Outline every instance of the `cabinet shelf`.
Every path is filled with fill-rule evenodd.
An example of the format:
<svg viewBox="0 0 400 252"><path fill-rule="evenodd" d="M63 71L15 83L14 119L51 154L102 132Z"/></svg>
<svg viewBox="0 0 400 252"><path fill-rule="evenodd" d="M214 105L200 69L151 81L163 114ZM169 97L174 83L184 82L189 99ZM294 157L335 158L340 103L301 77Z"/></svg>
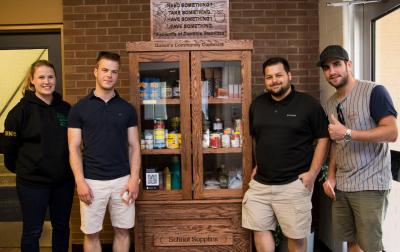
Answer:
<svg viewBox="0 0 400 252"><path fill-rule="evenodd" d="M237 198L238 193L239 195L243 194L243 189L241 188L238 189L204 189L204 197L209 199L216 198L225 198L223 199L232 198Z"/></svg>
<svg viewBox="0 0 400 252"><path fill-rule="evenodd" d="M182 190L168 190L170 191L164 190L143 190L142 192L143 196L144 196L142 200L154 200L158 201L165 200L172 200L170 199L177 200L183 200L183 194Z"/></svg>
<svg viewBox="0 0 400 252"><path fill-rule="evenodd" d="M242 103L241 98L221 98L209 97L208 100L208 104L240 104Z"/></svg>
<svg viewBox="0 0 400 252"><path fill-rule="evenodd" d="M144 100L139 103L142 105L149 105L160 104L164 104L179 105L180 103L180 99L178 98L170 98L172 99L168 99L152 100Z"/></svg>
<svg viewBox="0 0 400 252"><path fill-rule="evenodd" d="M218 154L235 153L242 153L242 148L240 147L236 148L203 148L203 154Z"/></svg>
<svg viewBox="0 0 400 252"><path fill-rule="evenodd" d="M142 155L166 155L177 154L181 154L181 150L179 149L142 149L141 152Z"/></svg>

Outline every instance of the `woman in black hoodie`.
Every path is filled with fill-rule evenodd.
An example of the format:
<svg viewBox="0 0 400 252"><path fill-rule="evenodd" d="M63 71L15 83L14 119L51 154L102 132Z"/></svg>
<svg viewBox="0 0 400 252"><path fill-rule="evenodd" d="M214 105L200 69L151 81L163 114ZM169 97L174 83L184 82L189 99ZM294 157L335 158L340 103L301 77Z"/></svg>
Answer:
<svg viewBox="0 0 400 252"><path fill-rule="evenodd" d="M69 221L74 191L74 182L68 159L67 134L67 118L70 107L68 103L64 102L59 94L55 92L56 78L54 66L46 60L39 60L32 64L23 89L23 98L8 114L5 122L4 143L4 164L12 172L16 173L16 187L22 211L23 221L23 232L21 240L21 250L31 252L39 251L39 239L41 235L47 208L49 208L50 218L52 226L52 251L68 251L69 239Z"/></svg>

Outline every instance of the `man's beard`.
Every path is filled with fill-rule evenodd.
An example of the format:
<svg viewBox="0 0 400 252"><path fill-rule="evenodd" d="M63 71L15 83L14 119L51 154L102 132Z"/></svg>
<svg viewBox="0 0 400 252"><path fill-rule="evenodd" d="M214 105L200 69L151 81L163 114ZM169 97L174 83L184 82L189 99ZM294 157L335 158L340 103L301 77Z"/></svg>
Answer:
<svg viewBox="0 0 400 252"><path fill-rule="evenodd" d="M338 85L333 85L333 83L332 82L328 82L337 90L341 88L342 88L347 85L348 79L348 74L347 76L343 77L342 81L339 82Z"/></svg>
<svg viewBox="0 0 400 252"><path fill-rule="evenodd" d="M285 84L287 85L282 85L280 90L276 92L270 91L268 92L272 95L271 96L277 97L275 98L279 98L281 97L288 91L290 87L290 83Z"/></svg>
<svg viewBox="0 0 400 252"><path fill-rule="evenodd" d="M339 85L334 86L332 82L328 81L333 87L337 90L346 86L347 84L349 75L348 74L348 69L346 64L346 72L345 72L346 74L338 84Z"/></svg>

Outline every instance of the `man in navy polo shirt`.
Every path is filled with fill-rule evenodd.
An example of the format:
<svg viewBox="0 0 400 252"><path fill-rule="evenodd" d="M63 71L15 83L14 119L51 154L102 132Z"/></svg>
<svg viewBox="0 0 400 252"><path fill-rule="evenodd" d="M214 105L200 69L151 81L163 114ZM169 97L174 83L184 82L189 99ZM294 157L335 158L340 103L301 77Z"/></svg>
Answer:
<svg viewBox="0 0 400 252"><path fill-rule="evenodd" d="M266 93L259 96L253 101L250 110L250 131L255 141L256 165L253 171L248 190L244 196L242 207L242 226L254 231L254 238L257 251L262 252L272 252L275 248L275 243L271 231L275 230L278 222L283 233L288 239L288 245L289 251L306 251L307 245L306 238L311 228L311 199L314 182L324 162L328 146L328 121L323 109L317 100L306 94L295 91L291 83L290 67L286 59L279 58L271 58L264 62L263 69L265 80Z"/></svg>
<svg viewBox="0 0 400 252"><path fill-rule="evenodd" d="M134 226L135 212L134 202L137 197L139 190L140 148L136 113L134 108L127 102L120 97L114 87L118 80L118 75L120 67L120 55L110 52L100 52L94 72L96 80L96 87L92 92L77 103L70 111L68 122L68 139L70 154L70 162L77 186L77 193L80 199L81 229L85 235L84 246L84 251L101 251L99 232L101 231L105 212L108 205L111 220L114 231L113 251L129 251L130 241L129 229Z"/></svg>

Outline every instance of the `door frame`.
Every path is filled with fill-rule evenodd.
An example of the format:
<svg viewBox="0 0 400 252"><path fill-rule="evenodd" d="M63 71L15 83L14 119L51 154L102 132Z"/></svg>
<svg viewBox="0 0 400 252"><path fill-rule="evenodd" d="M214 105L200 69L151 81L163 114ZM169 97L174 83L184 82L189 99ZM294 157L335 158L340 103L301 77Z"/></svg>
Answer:
<svg viewBox="0 0 400 252"><path fill-rule="evenodd" d="M53 51L49 52L49 59L54 65L58 76L57 81L57 85L56 89L60 94L64 96L65 92L65 86L63 81L65 78L63 68L64 70L64 47L63 24L55 24L53 25L12 25L0 26L0 39L2 35L11 36L15 34L16 36L44 34L59 34L59 45L50 45L47 47ZM0 49L30 49L41 44L28 42L23 43L24 41L13 43L12 45L8 44L3 44L0 40Z"/></svg>
<svg viewBox="0 0 400 252"><path fill-rule="evenodd" d="M355 19L359 20L359 25L357 34L359 39L355 43L355 48L360 48L355 50L360 52L359 62L356 62L359 64L358 68L360 72L360 78L369 80L374 81L375 79L374 73L375 67L374 58L375 60L375 52L374 48L375 42L374 38L375 30L375 21L400 7L400 0L390 0L381 2L359 5L355 6Z"/></svg>

